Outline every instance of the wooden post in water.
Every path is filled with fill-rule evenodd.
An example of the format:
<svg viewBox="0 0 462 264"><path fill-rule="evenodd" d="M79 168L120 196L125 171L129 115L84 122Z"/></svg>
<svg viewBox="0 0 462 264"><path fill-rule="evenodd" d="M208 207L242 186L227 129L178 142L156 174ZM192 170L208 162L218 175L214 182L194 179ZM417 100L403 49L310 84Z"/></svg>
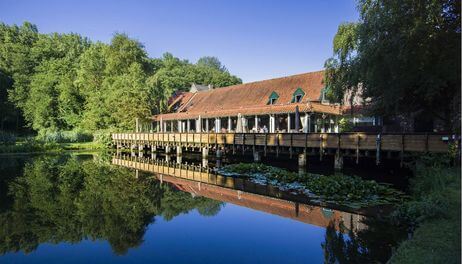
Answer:
<svg viewBox="0 0 462 264"><path fill-rule="evenodd" d="M334 168L336 171L340 171L343 170L343 164L344 162L343 157L340 151L341 150L337 150L335 154L334 161Z"/></svg>
<svg viewBox="0 0 462 264"><path fill-rule="evenodd" d="M257 151L254 151L253 154L254 162L261 162L261 153Z"/></svg>
<svg viewBox="0 0 462 264"><path fill-rule="evenodd" d="M306 153L302 153L304 154L299 154L298 157L298 162L299 172L306 172L307 161L307 157Z"/></svg>

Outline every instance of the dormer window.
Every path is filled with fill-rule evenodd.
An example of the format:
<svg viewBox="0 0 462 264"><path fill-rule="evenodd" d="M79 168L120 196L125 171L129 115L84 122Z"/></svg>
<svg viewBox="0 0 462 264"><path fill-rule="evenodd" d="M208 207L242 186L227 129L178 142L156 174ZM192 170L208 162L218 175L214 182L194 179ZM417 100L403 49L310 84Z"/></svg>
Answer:
<svg viewBox="0 0 462 264"><path fill-rule="evenodd" d="M297 88L293 94L293 95L291 103L300 103L302 100L305 94L305 93L301 88Z"/></svg>
<svg viewBox="0 0 462 264"><path fill-rule="evenodd" d="M275 92L273 91L270 96L267 104L270 105L271 105L275 104L277 100L279 97L279 95Z"/></svg>

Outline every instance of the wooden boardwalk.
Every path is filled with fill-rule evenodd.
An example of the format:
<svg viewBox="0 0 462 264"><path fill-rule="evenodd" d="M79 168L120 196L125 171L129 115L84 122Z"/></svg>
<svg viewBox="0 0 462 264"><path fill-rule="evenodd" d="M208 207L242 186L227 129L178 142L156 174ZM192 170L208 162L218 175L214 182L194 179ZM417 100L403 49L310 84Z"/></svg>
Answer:
<svg viewBox="0 0 462 264"><path fill-rule="evenodd" d="M322 150L326 149L350 151L373 151L378 152L382 151L401 152L425 152L442 153L447 152L452 141L451 136L442 134L382 134L360 133L117 133L112 135L113 143L118 146L125 147L134 145L157 146L205 147L209 146L230 147L256 147L263 148L266 152L266 148L297 148L306 149L308 148Z"/></svg>

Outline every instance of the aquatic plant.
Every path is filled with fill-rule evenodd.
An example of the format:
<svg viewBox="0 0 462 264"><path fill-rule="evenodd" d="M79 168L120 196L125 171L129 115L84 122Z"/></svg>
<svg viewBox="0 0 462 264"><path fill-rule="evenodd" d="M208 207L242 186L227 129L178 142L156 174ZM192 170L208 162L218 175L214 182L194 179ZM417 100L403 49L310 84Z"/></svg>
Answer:
<svg viewBox="0 0 462 264"><path fill-rule="evenodd" d="M380 184L372 180L364 180L357 176L352 176L340 174L332 175L323 175L308 173L302 173L292 172L279 168L257 163L241 163L224 166L219 172L226 175L244 177L248 177L253 181L258 183L275 185L283 189L298 191L325 202L335 203L357 208L361 207L385 204L391 204L400 202L405 198L404 194L388 185L384 184Z"/></svg>

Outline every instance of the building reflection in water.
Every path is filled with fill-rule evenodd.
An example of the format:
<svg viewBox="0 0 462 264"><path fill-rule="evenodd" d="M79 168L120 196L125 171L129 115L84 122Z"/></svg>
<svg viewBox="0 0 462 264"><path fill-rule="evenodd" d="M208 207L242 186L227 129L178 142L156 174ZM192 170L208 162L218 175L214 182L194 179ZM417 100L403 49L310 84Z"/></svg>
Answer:
<svg viewBox="0 0 462 264"><path fill-rule="evenodd" d="M323 227L328 227L331 222L336 223L336 230L340 230L339 223L349 228L351 227L355 231L366 228L362 221L367 217L362 214L313 205L312 201L306 196L288 191L281 190L275 186L258 184L248 180L241 178L226 176L216 173L214 169L209 167L207 162L204 165L204 160L199 164L177 163L171 162L167 154L165 160L159 159L152 159L141 157L125 155L120 154L113 157L112 162L113 164L146 172L152 173L153 177L163 181L172 184L182 191L220 201L230 203L289 218L302 222ZM222 160L217 159L216 166L220 168Z"/></svg>

